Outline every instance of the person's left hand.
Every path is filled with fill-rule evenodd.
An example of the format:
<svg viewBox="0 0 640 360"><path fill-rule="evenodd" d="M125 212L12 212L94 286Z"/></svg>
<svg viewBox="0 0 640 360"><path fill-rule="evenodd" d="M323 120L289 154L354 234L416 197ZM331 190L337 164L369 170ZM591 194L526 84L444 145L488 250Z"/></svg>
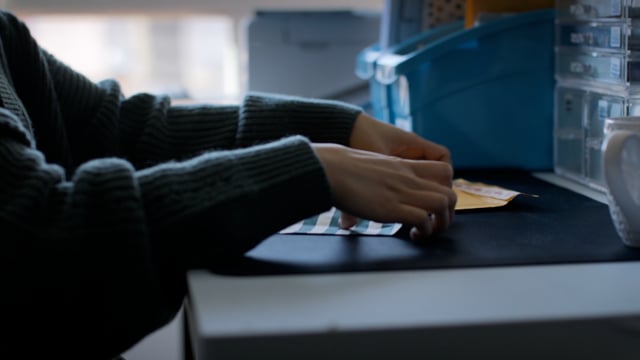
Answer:
<svg viewBox="0 0 640 360"><path fill-rule="evenodd" d="M449 150L443 146L427 140L414 133L406 131L387 123L378 120L363 112L356 119L349 141L349 146L353 148L364 150L407 159L441 161L447 162L451 164L451 158Z"/></svg>
<svg viewBox="0 0 640 360"><path fill-rule="evenodd" d="M349 146L356 149L364 150L406 159L442 161L451 164L451 156L449 150L445 147L441 145L427 140L414 133L406 131L387 123L378 120L363 112L357 116L349 141ZM340 226L345 229L349 229L357 224L358 218L346 213L341 213Z"/></svg>

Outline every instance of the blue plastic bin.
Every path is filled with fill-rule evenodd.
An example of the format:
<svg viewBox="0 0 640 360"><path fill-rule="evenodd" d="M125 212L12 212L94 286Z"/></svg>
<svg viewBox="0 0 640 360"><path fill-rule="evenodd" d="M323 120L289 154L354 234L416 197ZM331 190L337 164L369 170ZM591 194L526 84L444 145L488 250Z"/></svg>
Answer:
<svg viewBox="0 0 640 360"><path fill-rule="evenodd" d="M371 100L371 108L370 113L377 118L386 122L393 123L393 118L389 101L389 85L378 82L375 77L377 60L385 53L390 54L406 54L424 46L442 37L463 29L464 25L464 21L460 21L444 25L417 35L391 47L384 51L381 50L379 44L375 44L366 48L360 52L356 60L356 67L355 72L358 77L369 81Z"/></svg>
<svg viewBox="0 0 640 360"><path fill-rule="evenodd" d="M454 31L424 44L416 40L406 46L399 45L396 50L378 54L375 59L375 78L372 87L372 102L379 107L387 107L389 122L415 132L424 137L447 146L451 151L455 168L519 168L529 170L551 170L553 166L552 144L554 75L554 10L543 10L509 16L469 29ZM434 37L430 31L423 36ZM378 98L383 92L387 99Z"/></svg>

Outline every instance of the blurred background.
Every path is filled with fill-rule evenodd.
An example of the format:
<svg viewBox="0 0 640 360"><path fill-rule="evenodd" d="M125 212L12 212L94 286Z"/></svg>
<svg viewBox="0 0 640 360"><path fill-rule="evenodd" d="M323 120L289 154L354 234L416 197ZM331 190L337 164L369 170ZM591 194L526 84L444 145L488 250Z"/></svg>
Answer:
<svg viewBox="0 0 640 360"><path fill-rule="evenodd" d="M376 14L382 6L382 0L179 0L0 0L0 5L25 19L39 43L64 62L96 81L113 77L120 82L126 95L141 91L170 94L172 98L184 101L199 101L234 102L248 87L248 28L258 12L363 11ZM352 73L354 65L353 59L348 65ZM370 34L370 39L377 38L378 32ZM279 39L273 38L274 46Z"/></svg>

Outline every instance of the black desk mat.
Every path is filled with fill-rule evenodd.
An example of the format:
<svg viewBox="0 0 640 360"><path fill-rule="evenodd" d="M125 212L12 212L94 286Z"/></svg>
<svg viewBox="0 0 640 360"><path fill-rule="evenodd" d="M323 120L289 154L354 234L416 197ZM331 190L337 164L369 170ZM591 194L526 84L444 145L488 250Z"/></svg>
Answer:
<svg viewBox="0 0 640 360"><path fill-rule="evenodd" d="M212 269L213 272L238 275L253 275L418 269L595 262L640 260L640 249L625 247L614 230L606 205L579 194L551 184L524 172L491 170L492 171L457 173L456 177L499 185L520 192L540 195L536 198L520 196L504 207L489 209L458 212L450 229L429 241L417 244L408 239L408 229L403 229L394 237L352 235L348 236L313 235L275 235L267 239L243 258Z"/></svg>

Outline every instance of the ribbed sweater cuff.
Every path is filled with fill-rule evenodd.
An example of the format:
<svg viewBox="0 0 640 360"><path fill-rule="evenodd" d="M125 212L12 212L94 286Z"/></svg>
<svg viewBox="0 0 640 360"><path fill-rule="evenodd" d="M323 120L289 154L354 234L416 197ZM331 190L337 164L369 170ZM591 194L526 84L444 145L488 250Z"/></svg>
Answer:
<svg viewBox="0 0 640 360"><path fill-rule="evenodd" d="M250 93L245 97L240 110L240 119L237 142L238 146L246 146L290 135L300 134L307 137L314 143L328 142L347 145L356 117L363 109L346 103L336 101L312 99L299 97L256 93Z"/></svg>

